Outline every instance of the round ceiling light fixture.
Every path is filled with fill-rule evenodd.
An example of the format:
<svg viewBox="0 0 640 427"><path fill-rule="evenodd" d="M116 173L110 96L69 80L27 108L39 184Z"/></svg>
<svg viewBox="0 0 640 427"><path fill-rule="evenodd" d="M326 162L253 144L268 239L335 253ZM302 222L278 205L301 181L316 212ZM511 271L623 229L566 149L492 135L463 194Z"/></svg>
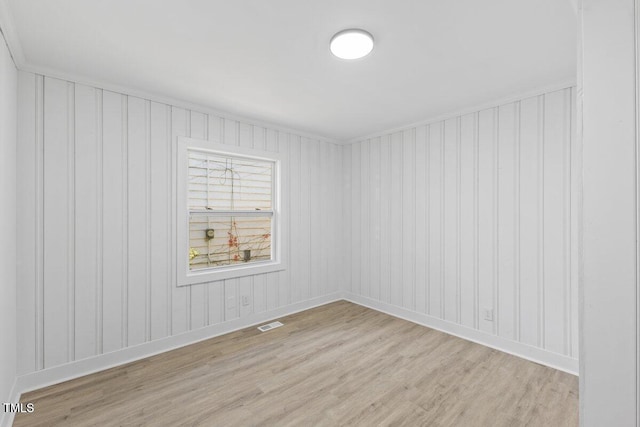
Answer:
<svg viewBox="0 0 640 427"><path fill-rule="evenodd" d="M330 50L336 57L349 60L361 58L369 54L373 48L373 36L366 31L359 29L349 29L338 32L334 35L330 42Z"/></svg>

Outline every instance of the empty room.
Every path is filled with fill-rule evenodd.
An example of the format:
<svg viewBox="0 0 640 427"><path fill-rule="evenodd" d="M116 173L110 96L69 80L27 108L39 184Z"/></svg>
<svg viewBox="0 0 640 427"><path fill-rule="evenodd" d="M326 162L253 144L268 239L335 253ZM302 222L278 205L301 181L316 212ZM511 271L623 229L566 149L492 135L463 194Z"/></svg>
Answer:
<svg viewBox="0 0 640 427"><path fill-rule="evenodd" d="M636 0L234 0L0 0L0 426L559 426L610 427L640 426L639 184L640 180L640 3Z"/></svg>

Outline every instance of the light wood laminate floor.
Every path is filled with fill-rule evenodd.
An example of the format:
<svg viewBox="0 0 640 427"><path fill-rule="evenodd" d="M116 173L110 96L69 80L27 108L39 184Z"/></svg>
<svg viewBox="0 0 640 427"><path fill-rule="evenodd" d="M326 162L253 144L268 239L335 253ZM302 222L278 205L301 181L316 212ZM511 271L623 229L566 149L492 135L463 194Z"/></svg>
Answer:
<svg viewBox="0 0 640 427"><path fill-rule="evenodd" d="M18 414L14 426L180 426L318 425L497 426L576 426L578 412L577 377L350 303L340 301L280 319L286 326L265 333L249 328L156 356L22 395L21 402L35 402L34 414Z"/></svg>

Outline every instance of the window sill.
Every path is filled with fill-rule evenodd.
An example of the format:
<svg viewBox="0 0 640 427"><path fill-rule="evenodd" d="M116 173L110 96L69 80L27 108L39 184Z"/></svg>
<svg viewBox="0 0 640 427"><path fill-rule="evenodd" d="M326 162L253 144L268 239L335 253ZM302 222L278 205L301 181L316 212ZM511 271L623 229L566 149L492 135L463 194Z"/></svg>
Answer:
<svg viewBox="0 0 640 427"><path fill-rule="evenodd" d="M195 272L191 272L183 276L178 278L178 286L187 286L217 281L257 275L262 274L286 270L286 266L281 262L265 262L257 263L258 262L248 265L224 267L213 270L206 270Z"/></svg>

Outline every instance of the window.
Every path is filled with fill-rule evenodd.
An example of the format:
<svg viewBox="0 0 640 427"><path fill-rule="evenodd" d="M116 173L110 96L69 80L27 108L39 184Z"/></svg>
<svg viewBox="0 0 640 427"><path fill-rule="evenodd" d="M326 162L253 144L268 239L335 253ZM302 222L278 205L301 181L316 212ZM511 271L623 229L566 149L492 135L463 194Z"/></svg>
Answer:
<svg viewBox="0 0 640 427"><path fill-rule="evenodd" d="M283 269L280 231L282 218L280 207L279 176L281 164L277 154L264 152L187 138L180 138L177 170L178 194L178 284L185 285L274 271Z"/></svg>

